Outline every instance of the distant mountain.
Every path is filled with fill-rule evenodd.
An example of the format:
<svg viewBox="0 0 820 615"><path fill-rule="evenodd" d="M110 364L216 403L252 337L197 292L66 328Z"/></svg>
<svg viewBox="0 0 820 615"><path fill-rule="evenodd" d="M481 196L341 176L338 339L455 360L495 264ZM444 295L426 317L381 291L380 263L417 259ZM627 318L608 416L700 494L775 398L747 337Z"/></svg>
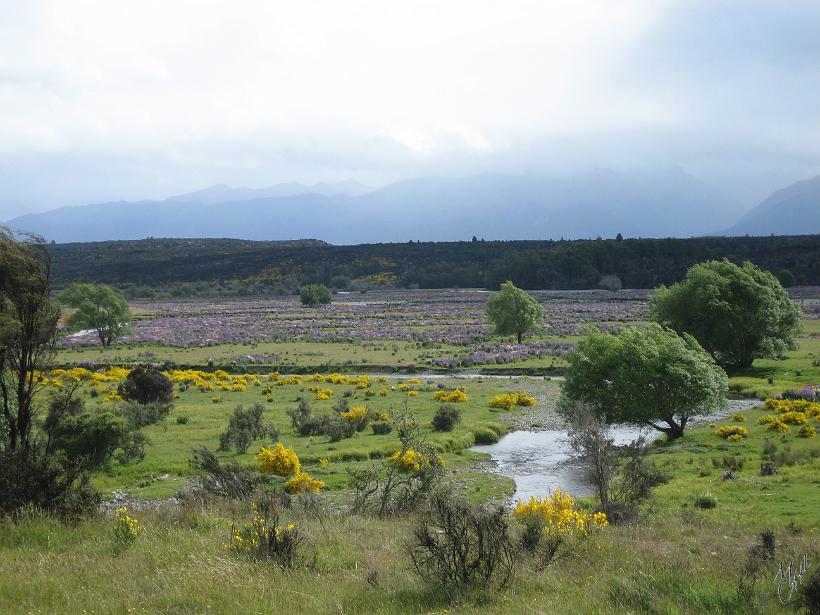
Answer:
<svg viewBox="0 0 820 615"><path fill-rule="evenodd" d="M352 182L311 186L285 184L259 190L218 186L160 201L120 202L67 208L19 217L5 223L12 228L37 233L59 242L182 236L269 240L315 238L338 244L385 242L464 240L474 236L490 239L541 239L613 237L619 232L628 237L687 237L726 227L738 218L738 207L715 189L679 170L626 174L599 169L575 178L556 178L537 175L484 174L463 178L426 177L403 181L373 190Z"/></svg>
<svg viewBox="0 0 820 615"><path fill-rule="evenodd" d="M202 190L174 196L167 198L165 202L178 202L211 204L269 198L273 198L306 194L317 194L330 197L343 196L359 196L375 189L364 185L352 180L346 180L338 183L320 183L310 186L294 182L279 184L269 187L255 189L229 186L224 184L218 184Z"/></svg>
<svg viewBox="0 0 820 615"><path fill-rule="evenodd" d="M733 226L726 230L723 234L736 235L781 235L814 234L820 233L820 175L811 179L797 182L775 192L746 214Z"/></svg>

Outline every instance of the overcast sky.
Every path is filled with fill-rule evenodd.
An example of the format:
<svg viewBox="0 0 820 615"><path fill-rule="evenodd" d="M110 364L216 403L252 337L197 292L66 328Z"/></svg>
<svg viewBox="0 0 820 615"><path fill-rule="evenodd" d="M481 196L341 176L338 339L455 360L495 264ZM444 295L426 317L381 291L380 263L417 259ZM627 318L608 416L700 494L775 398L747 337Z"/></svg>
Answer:
<svg viewBox="0 0 820 615"><path fill-rule="evenodd" d="M751 205L773 189L820 173L820 1L532 0L371 0L231 0L0 0L0 219L57 206L124 199L158 198L218 183L259 187L285 181L334 181L350 177L372 185L420 175L464 175L486 171L570 174L601 166L622 170L679 167Z"/></svg>

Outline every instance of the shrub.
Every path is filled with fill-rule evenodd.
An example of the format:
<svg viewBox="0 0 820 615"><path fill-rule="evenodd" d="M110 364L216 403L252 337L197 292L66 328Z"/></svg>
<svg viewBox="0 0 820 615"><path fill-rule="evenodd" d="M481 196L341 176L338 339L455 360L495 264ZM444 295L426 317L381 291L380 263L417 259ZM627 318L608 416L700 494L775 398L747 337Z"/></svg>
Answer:
<svg viewBox="0 0 820 615"><path fill-rule="evenodd" d="M796 609L801 608L806 611L809 615L820 615L820 567L815 566L813 570L803 579L803 583L797 587L794 605Z"/></svg>
<svg viewBox="0 0 820 615"><path fill-rule="evenodd" d="M717 436L726 439L736 436L740 439L746 438L748 435L748 430L746 427L739 425L727 425L719 428L716 433Z"/></svg>
<svg viewBox="0 0 820 615"><path fill-rule="evenodd" d="M127 508L123 506L117 509L114 522L113 531L114 540L117 546L122 547L129 545L135 541L138 536L142 531L142 527L138 520L128 514Z"/></svg>
<svg viewBox="0 0 820 615"><path fill-rule="evenodd" d="M299 563L298 550L303 540L297 527L293 523L282 524L280 510L281 506L274 496L252 502L252 515L249 522L239 526L231 521L229 542L224 545L226 549L238 553L274 561L284 568L292 568Z"/></svg>
<svg viewBox="0 0 820 615"><path fill-rule="evenodd" d="M515 406L534 406L536 402L535 398L522 392L512 392L493 397L490 402L491 407L509 410Z"/></svg>
<svg viewBox="0 0 820 615"><path fill-rule="evenodd" d="M746 420L746 416L744 414L740 413L735 413L730 416L733 421L742 422Z"/></svg>
<svg viewBox="0 0 820 615"><path fill-rule="evenodd" d="M180 415L176 417L176 423L179 424L188 424L191 418L187 415Z"/></svg>
<svg viewBox="0 0 820 615"><path fill-rule="evenodd" d="M346 422L351 423L354 427L355 431L360 432L364 430L370 422L371 418L371 414L366 406L357 406L345 411L339 413L339 418Z"/></svg>
<svg viewBox="0 0 820 615"><path fill-rule="evenodd" d="M776 467L774 463L770 461L761 462L760 473L761 476L774 476L776 473Z"/></svg>
<svg viewBox="0 0 820 615"><path fill-rule="evenodd" d="M436 391L434 395L434 399L441 401L452 403L468 402L468 396L463 388L458 388L448 392L443 390Z"/></svg>
<svg viewBox="0 0 820 615"><path fill-rule="evenodd" d="M157 401L147 403L131 402L126 401L120 404L117 411L127 422L132 429L137 429L164 421L170 413L172 406L168 403Z"/></svg>
<svg viewBox="0 0 820 615"><path fill-rule="evenodd" d="M318 493L321 489L325 487L325 483L321 480L313 479L309 474L302 472L298 472L290 480L285 483L285 490L290 494L313 493Z"/></svg>
<svg viewBox="0 0 820 615"><path fill-rule="evenodd" d="M571 494L562 492L558 488L547 498L541 499L532 497L527 501L519 501L511 514L515 518L523 520L534 519L540 523L544 532L550 534L569 536L587 536L592 530L605 528L608 524L607 518L604 513L587 513L576 508L574 499Z"/></svg>
<svg viewBox="0 0 820 615"><path fill-rule="evenodd" d="M444 432L451 432L461 420L461 410L453 406L447 405L442 405L437 410L432 420L432 426L435 431Z"/></svg>
<svg viewBox="0 0 820 615"><path fill-rule="evenodd" d="M704 493L697 495L694 501L694 506L698 508L705 509L712 509L716 507L718 503L717 497L708 492L704 492Z"/></svg>
<svg viewBox="0 0 820 615"><path fill-rule="evenodd" d="M230 499L245 499L251 496L259 482L259 476L254 473L234 460L223 464L217 459L214 453L205 447L193 449L193 456L189 463L194 470L201 473L192 481L193 493L204 493Z"/></svg>
<svg viewBox="0 0 820 615"><path fill-rule="evenodd" d="M326 305L331 303L331 294L329 289L322 285L312 284L310 285L302 286L299 291L301 303L306 306Z"/></svg>
<svg viewBox="0 0 820 615"><path fill-rule="evenodd" d="M767 430L775 432L784 433L790 431L790 427L785 423L779 420L775 420L772 422L768 423Z"/></svg>
<svg viewBox="0 0 820 615"><path fill-rule="evenodd" d="M451 595L463 594L472 587L504 587L511 581L515 566L515 557L503 508L487 511L469 506L466 502L440 494L435 494L415 530L413 541L406 547L416 571L422 579L439 585Z"/></svg>
<svg viewBox="0 0 820 615"><path fill-rule="evenodd" d="M118 388L118 393L123 399L143 404L147 404L155 402L168 403L172 401L173 386L169 378L157 370L141 367L134 367Z"/></svg>
<svg viewBox="0 0 820 615"><path fill-rule="evenodd" d="M264 447L257 453L256 458L259 464L260 471L264 474L273 474L284 477L291 477L301 473L301 464L299 459L293 449L285 448L281 443L277 443L274 449Z"/></svg>
<svg viewBox="0 0 820 615"><path fill-rule="evenodd" d="M809 425L805 425L800 428L797 435L802 438L812 438L816 437L816 430L813 426Z"/></svg>
<svg viewBox="0 0 820 615"><path fill-rule="evenodd" d="M393 428L389 422L381 421L371 423L371 427L374 434L381 435L385 435L391 433Z"/></svg>
<svg viewBox="0 0 820 615"><path fill-rule="evenodd" d="M230 418L227 430L220 435L220 450L229 450L232 446L239 452L244 454L254 439L263 437L268 431L262 424L262 415L265 407L256 402L252 407L245 409L241 404L235 407L233 414Z"/></svg>

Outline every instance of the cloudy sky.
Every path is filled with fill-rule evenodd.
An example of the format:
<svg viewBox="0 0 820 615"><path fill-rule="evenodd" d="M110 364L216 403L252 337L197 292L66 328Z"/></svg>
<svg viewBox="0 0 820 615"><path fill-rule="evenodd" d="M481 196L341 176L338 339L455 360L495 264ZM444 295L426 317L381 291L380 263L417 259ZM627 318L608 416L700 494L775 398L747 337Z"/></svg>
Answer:
<svg viewBox="0 0 820 615"><path fill-rule="evenodd" d="M572 174L598 166L621 170L679 167L751 205L776 187L820 173L820 2L813 0L781 2L749 0L503 0L302 0L297 2L272 0L0 0L0 219L59 206L111 200L157 198L218 183L259 187L285 181L334 181L350 177L374 185L420 175L464 175L481 172Z"/></svg>

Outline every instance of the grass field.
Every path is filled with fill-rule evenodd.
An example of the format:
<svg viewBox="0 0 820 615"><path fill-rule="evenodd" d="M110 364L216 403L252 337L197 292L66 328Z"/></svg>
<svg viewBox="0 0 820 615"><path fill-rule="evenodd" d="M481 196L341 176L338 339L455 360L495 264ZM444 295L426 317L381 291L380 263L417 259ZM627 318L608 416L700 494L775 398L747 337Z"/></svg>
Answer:
<svg viewBox="0 0 820 615"><path fill-rule="evenodd" d="M219 434L227 428L229 416L237 405L264 404L263 422L275 425L280 432L279 441L296 451L308 471L334 488L344 486L347 477L346 468L392 454L400 445L395 431L386 435L377 435L369 428L351 438L332 443L328 436L300 436L294 433L287 410L296 406L301 395L309 400L314 414L333 413L332 406L345 398L351 406L366 405L375 413L392 413L405 407L413 413L428 441L444 453L448 467L454 471L466 465L465 456L456 454L473 444L476 432L503 434L507 429L508 411L490 408L490 399L511 389L521 388L537 393L541 407L548 411L558 393L558 383L528 379L437 379L410 386L417 394L412 396L397 387L408 379L389 378L382 382L372 379L372 398L352 385L321 384L321 388L333 390L331 399L316 402L315 394L307 390L313 383L270 387L267 378L261 378L261 385L249 385L243 392L201 391L193 387L180 393L170 416L164 423L147 427L145 431L151 442L142 463L123 466L114 461L110 470L96 474L94 483L103 491L124 490L134 497L143 498L170 497L182 486L191 469L188 463L192 448L200 446L216 449L219 443ZM462 409L462 421L452 432L434 433L429 421L442 403L433 398L438 385L448 390L458 387L466 387L469 400L455 405ZM254 464L254 455L260 446L272 444L270 440L257 440L244 455L231 452L219 453L220 458L231 458L248 465ZM86 392L86 403L103 407L113 404L100 396L93 398ZM318 461L323 458L331 461L326 467L320 467ZM187 417L188 423L179 424L176 417ZM375 391L387 392L384 397ZM222 401L213 403L215 396Z"/></svg>
<svg viewBox="0 0 820 615"><path fill-rule="evenodd" d="M246 505L224 505L202 509L193 506L136 513L145 530L126 550L113 549L111 518L97 518L70 527L32 512L0 526L0 601L6 613L281 613L393 613L397 612L530 613L747 613L736 592L748 550L765 528L775 531L777 558L763 567L757 586L760 613L790 613L792 608L777 602L775 576L778 563L808 557L813 566L819 565L820 455L817 440L798 439L793 433L773 436L756 422L763 410L747 412L748 439L741 443L728 443L714 436L714 427L693 428L680 442L658 447L652 455L673 479L655 491L640 525L608 528L588 538L568 543L557 560L544 569L522 554L512 585L504 591L476 591L454 604L415 575L404 549L416 520L413 515L383 519L339 514L327 507L318 515L292 511L288 518L308 535L307 553L315 552L315 564L289 572L224 551L228 521L246 514ZM781 460L776 476L759 477L760 457L766 437L774 443ZM724 455L745 461L733 480L721 479ZM717 508L703 511L693 506L695 497L707 490L717 498Z"/></svg>

